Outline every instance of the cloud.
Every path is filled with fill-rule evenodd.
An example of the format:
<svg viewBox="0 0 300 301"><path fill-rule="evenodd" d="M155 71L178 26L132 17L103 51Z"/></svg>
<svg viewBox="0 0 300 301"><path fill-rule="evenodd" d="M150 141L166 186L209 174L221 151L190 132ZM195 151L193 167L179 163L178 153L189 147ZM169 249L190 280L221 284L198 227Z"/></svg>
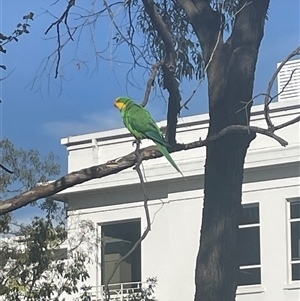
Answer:
<svg viewBox="0 0 300 301"><path fill-rule="evenodd" d="M59 121L55 121L44 123L43 127L46 133L47 134L55 138L61 138L65 137L72 136L94 132L107 130L116 128L123 127L122 119L117 111L113 110L109 110L104 113L102 112L94 112L84 115L80 121L76 120Z"/></svg>

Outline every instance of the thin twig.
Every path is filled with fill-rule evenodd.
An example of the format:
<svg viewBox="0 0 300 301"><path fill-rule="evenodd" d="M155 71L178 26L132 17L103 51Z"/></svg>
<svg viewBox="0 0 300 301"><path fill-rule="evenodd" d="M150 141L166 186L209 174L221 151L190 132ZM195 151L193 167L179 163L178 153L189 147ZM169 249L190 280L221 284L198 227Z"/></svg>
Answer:
<svg viewBox="0 0 300 301"><path fill-rule="evenodd" d="M47 33L53 28L51 27L58 26L64 21L64 24L67 20L67 19L69 12L71 8L71 7L75 5L75 0L69 0L66 10L64 11L60 18L59 18L49 26L45 32L45 35L47 35ZM71 38L71 35L70 36Z"/></svg>
<svg viewBox="0 0 300 301"><path fill-rule="evenodd" d="M149 98L150 93L153 86L154 81L156 76L158 72L159 67L161 67L163 63L162 61L158 61L153 65L151 74L147 82L147 84L144 99L142 103L141 104L142 107L145 107L147 105Z"/></svg>
<svg viewBox="0 0 300 301"><path fill-rule="evenodd" d="M284 85L280 92L279 92L272 97L271 98L267 105L269 105L273 100L274 99L281 95L285 90L285 89L289 84L292 79L292 78L294 74L297 70L297 68L296 68L293 70L292 71L288 80Z"/></svg>
<svg viewBox="0 0 300 301"><path fill-rule="evenodd" d="M274 139L283 146L287 146L288 142L274 133L271 129L266 129L254 126L234 125L230 125L222 130L217 134L210 137L205 140L209 140L204 144L206 144L230 133L239 132L246 132L251 133L249 132L257 133L268 136ZM295 123L300 120L294 120L293 124L294 123ZM288 124L291 125L292 123Z"/></svg>
<svg viewBox="0 0 300 301"><path fill-rule="evenodd" d="M144 58L144 55L140 48L135 45L132 41L132 39L128 40L130 39L126 38L120 29L115 20L115 17L110 5L108 3L106 0L103 0L103 2L105 6L111 20L113 25L122 39L126 42L129 47L134 59L134 63L138 65L139 65L135 58L135 53L133 49L137 50L141 56L142 57ZM146 62L146 59L145 60Z"/></svg>
<svg viewBox="0 0 300 301"><path fill-rule="evenodd" d="M142 158L140 152L140 140L136 138L135 144L136 142L136 146L135 155L137 159L136 165L135 165L134 169L137 171L143 191L144 197L144 206L147 224L147 226L142 235L136 242L132 248L120 259L116 262L113 270L105 285L105 300L108 301L110 300L110 295L109 284L116 272L121 263L129 257L137 248L146 237L151 230L151 223L149 210L148 206L148 202L149 198L146 189L145 184L142 173L140 167L142 163Z"/></svg>
<svg viewBox="0 0 300 301"><path fill-rule="evenodd" d="M181 106L180 111L183 107L184 108L188 109L187 104L191 101L204 79L204 75L210 65L211 62L216 51L218 45L220 41L221 36L225 24L222 23L222 14L220 14L221 18L220 27L218 33L217 39L211 54L209 59L203 71L203 75L199 81L196 87L193 91L191 95ZM225 2L225 0L222 4L222 9Z"/></svg>
<svg viewBox="0 0 300 301"><path fill-rule="evenodd" d="M245 106L240 109L235 112L238 113L243 110L246 110L247 111L248 106L252 104L256 98L260 97L261 96L267 96L267 94L265 93L260 93L258 94L253 97L248 101L246 102L244 101L240 102L245 104Z"/></svg>
<svg viewBox="0 0 300 301"><path fill-rule="evenodd" d="M7 172L11 174L13 174L13 171L10 170L1 164L0 163L0 167Z"/></svg>
<svg viewBox="0 0 300 301"><path fill-rule="evenodd" d="M67 7L61 16L54 22L49 26L45 32L45 36L54 26L56 26L57 40L57 58L55 72L55 78L57 78L58 77L60 61L61 59L61 50L62 48L61 43L60 26L63 21L65 25L66 26L68 35L69 35L69 39L74 40L73 38L73 34L71 33L70 28L68 24L68 17L71 7L75 5L75 0L69 0Z"/></svg>
<svg viewBox="0 0 300 301"><path fill-rule="evenodd" d="M298 46L293 52L289 54L286 58L278 67L274 73L268 85L268 88L265 94L266 94L266 96L264 102L265 105L264 110L264 114L265 118L268 128L274 128L274 126L271 120L269 113L269 106L271 102L270 99L270 95L273 85L278 74L284 65L293 57L299 54L300 52L300 46Z"/></svg>

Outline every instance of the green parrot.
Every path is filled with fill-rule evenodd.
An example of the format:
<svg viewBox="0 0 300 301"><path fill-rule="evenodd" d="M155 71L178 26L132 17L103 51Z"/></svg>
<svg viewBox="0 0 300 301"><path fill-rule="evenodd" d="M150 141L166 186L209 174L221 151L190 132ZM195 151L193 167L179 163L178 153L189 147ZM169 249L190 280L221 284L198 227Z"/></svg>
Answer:
<svg viewBox="0 0 300 301"><path fill-rule="evenodd" d="M165 140L159 128L150 114L148 110L137 104L131 99L128 97L119 97L114 101L114 106L120 110L123 120L124 124L128 130L132 133L135 138L139 139L143 139L147 138L153 141L156 145L160 151L167 159L176 170L183 175L179 168L174 161L170 155L166 147L170 146L166 140Z"/></svg>

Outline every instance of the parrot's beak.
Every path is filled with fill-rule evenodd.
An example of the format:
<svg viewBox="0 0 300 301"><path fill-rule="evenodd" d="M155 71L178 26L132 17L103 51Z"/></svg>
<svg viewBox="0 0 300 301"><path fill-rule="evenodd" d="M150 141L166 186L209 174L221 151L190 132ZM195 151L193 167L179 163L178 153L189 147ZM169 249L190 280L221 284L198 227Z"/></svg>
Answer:
<svg viewBox="0 0 300 301"><path fill-rule="evenodd" d="M118 108L120 111L120 103L119 103L117 98L114 102L114 107Z"/></svg>

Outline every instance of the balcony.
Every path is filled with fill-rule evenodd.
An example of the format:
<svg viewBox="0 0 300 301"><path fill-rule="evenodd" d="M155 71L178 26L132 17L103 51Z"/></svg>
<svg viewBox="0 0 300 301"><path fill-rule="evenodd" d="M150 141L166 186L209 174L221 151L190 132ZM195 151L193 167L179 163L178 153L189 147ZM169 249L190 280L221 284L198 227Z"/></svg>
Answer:
<svg viewBox="0 0 300 301"><path fill-rule="evenodd" d="M140 300L140 299L144 300L142 296L149 298L146 300L156 300L153 295L153 289L155 286L155 282L151 281L145 282L133 282L123 283L109 284L109 301L127 301ZM91 301L108 301L106 298L108 298L107 293L106 295L105 285L97 287L92 287L90 291L88 291L89 296L91 297Z"/></svg>

